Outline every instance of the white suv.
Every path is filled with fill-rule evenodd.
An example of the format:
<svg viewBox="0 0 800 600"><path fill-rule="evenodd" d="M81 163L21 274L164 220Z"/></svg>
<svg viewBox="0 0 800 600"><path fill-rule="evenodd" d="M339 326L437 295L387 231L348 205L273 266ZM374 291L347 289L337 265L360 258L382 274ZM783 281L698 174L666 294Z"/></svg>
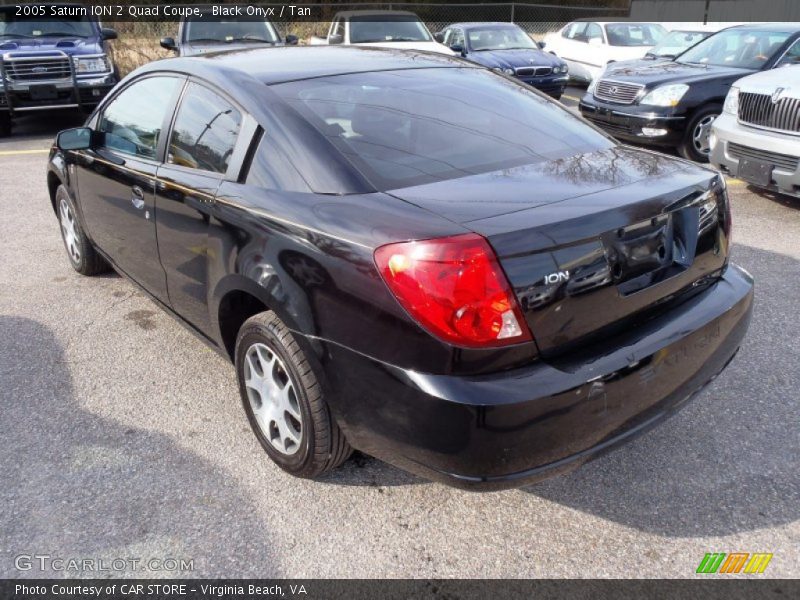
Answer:
<svg viewBox="0 0 800 600"><path fill-rule="evenodd" d="M754 185L800 198L800 66L789 66L757 73L738 80L731 88L724 103L723 112L713 123L710 139L711 149L710 162L720 170Z"/></svg>

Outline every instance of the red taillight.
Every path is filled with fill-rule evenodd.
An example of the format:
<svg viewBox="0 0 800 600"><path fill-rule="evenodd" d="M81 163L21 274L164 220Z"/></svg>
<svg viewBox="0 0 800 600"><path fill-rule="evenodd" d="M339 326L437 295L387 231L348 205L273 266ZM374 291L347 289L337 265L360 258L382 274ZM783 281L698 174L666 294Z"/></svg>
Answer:
<svg viewBox="0 0 800 600"><path fill-rule="evenodd" d="M532 337L509 285L492 249L484 238L476 234L466 234L457 236L420 241L396 243L380 247L375 252L375 259L378 269L391 291L411 316L437 337L455 345L467 347L491 347L530 341Z"/></svg>

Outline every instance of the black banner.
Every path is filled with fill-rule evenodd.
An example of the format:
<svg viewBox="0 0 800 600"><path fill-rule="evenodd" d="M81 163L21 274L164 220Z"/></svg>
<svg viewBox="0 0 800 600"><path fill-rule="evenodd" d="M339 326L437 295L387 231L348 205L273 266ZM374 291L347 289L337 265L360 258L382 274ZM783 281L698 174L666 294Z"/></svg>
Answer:
<svg viewBox="0 0 800 600"><path fill-rule="evenodd" d="M81 580L0 580L0 598L18 600L32 599L43 600L174 600L307 599L388 600L413 599L464 600L510 599L529 600L571 599L592 600L634 598L652 600L679 598L701 598L705 600L784 599L800 596L800 580L752 580L716 578L712 580L312 580L113 580L109 579Z"/></svg>

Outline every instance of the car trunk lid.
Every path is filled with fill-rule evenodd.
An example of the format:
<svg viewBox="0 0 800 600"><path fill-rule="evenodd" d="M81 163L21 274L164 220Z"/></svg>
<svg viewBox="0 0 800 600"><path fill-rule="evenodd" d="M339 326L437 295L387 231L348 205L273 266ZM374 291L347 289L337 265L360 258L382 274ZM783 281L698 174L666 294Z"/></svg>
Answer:
<svg viewBox="0 0 800 600"><path fill-rule="evenodd" d="M617 147L607 150L393 192L397 196L446 217L488 238L513 288L542 355L555 354L624 327L630 327L718 277L726 261L727 245L721 177L708 170L656 153Z"/></svg>

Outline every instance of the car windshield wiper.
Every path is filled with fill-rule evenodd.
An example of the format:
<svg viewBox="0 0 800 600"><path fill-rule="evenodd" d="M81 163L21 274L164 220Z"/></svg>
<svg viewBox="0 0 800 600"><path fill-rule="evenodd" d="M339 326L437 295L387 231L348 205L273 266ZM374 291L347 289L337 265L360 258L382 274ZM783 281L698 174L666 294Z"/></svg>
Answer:
<svg viewBox="0 0 800 600"><path fill-rule="evenodd" d="M251 37L247 36L245 37L233 38L229 40L224 40L228 43L233 42L245 42L266 43L270 43L274 44L276 40L270 40L263 38Z"/></svg>
<svg viewBox="0 0 800 600"><path fill-rule="evenodd" d="M64 32L48 32L36 37L71 37L86 38L89 36L74 33Z"/></svg>
<svg viewBox="0 0 800 600"><path fill-rule="evenodd" d="M27 39L32 38L35 36L24 34L2 33L1 35L0 33L0 38L4 37L17 38L25 38Z"/></svg>

